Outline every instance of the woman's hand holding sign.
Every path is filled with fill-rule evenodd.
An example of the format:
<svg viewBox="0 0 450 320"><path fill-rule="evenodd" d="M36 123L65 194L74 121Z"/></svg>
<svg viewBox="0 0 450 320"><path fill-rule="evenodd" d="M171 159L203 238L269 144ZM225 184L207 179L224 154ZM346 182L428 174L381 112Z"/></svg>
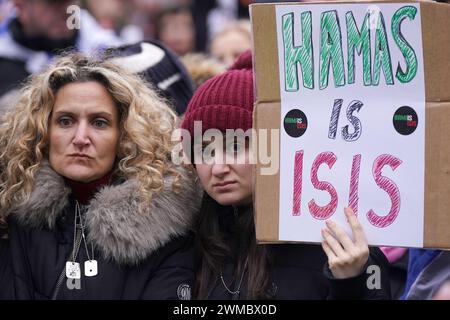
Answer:
<svg viewBox="0 0 450 320"><path fill-rule="evenodd" d="M354 277L361 274L369 256L369 250L363 229L356 216L351 208L344 208L345 214L352 230L354 241L346 234L346 232L333 221L329 220L326 220L327 228L322 230L323 241L322 246L328 258L329 267L333 275L337 279L342 279Z"/></svg>

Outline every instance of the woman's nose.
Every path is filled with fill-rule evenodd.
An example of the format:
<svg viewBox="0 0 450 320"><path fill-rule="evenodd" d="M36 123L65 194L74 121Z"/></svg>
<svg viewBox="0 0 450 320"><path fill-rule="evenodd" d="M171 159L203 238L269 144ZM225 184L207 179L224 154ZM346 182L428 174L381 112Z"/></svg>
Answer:
<svg viewBox="0 0 450 320"><path fill-rule="evenodd" d="M224 163L217 163L212 165L212 174L216 176L222 176L230 172L230 168L228 164Z"/></svg>
<svg viewBox="0 0 450 320"><path fill-rule="evenodd" d="M77 146L85 146L89 144L91 142L90 141L88 133L88 127L86 123L82 122L80 122L76 129L75 134L73 141L73 143Z"/></svg>

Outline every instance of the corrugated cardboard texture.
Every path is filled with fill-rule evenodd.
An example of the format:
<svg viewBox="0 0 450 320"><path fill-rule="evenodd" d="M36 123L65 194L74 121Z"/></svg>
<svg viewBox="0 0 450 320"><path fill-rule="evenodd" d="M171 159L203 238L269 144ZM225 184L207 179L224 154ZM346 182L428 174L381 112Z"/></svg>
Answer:
<svg viewBox="0 0 450 320"><path fill-rule="evenodd" d="M450 248L450 102L434 103L426 103L426 120L425 169L425 218L424 241L425 247L438 248Z"/></svg>
<svg viewBox="0 0 450 320"><path fill-rule="evenodd" d="M279 210L279 172L275 175L260 175L261 164L259 162L256 167L257 172L256 176L255 197L255 211L258 213L255 218L256 232L256 237L259 242L272 242L278 240L279 227L279 215L277 214ZM253 120L255 128L278 129L281 115L280 113L281 109L279 103L260 103L255 106L255 111L253 115ZM267 150L271 150L270 144Z"/></svg>
<svg viewBox="0 0 450 320"><path fill-rule="evenodd" d="M425 247L436 248L450 248L450 108L450 5L431 2L418 1L421 7L426 96L426 122L425 147L426 151L425 160L425 218L424 241ZM274 4L256 4L251 6L252 25L254 38L254 54L255 78L257 87L254 117L254 127L265 129L278 129L280 124L280 88ZM277 242L279 230L278 212L279 206L279 175L269 176L263 176L256 174L255 202L256 220L256 235L259 242ZM389 2L394 3L411 1L379 1L366 1L368 2ZM261 165L257 165L258 172Z"/></svg>
<svg viewBox="0 0 450 320"><path fill-rule="evenodd" d="M426 101L450 101L450 4L422 2L421 5L422 27L422 35L425 75Z"/></svg>
<svg viewBox="0 0 450 320"><path fill-rule="evenodd" d="M253 49L254 53L255 81L257 85L256 92L256 101L261 102L272 102L280 100L279 73L277 46L275 11L273 5L251 5L252 30L254 37Z"/></svg>

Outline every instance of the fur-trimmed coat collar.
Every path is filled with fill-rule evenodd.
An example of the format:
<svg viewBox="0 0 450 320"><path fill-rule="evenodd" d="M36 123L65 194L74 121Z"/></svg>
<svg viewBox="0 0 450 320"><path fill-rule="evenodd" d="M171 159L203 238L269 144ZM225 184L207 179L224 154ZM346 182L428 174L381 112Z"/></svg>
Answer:
<svg viewBox="0 0 450 320"><path fill-rule="evenodd" d="M185 168L179 167L179 171L182 176L180 193L175 193L172 188L173 177L167 177L164 182L164 188L160 193L154 194L150 205L144 213L138 213L140 201L137 190L137 182L133 180L126 181L121 184L108 186L100 189L89 204L85 213L88 238L106 259L110 258L121 264L137 264L175 237L186 234L192 226L196 214L200 208L202 191ZM16 218L19 224L29 227L55 229L57 220L69 203L70 188L66 185L63 178L53 170L48 164L44 164L37 174L34 189L29 200L23 203L15 209L13 214Z"/></svg>

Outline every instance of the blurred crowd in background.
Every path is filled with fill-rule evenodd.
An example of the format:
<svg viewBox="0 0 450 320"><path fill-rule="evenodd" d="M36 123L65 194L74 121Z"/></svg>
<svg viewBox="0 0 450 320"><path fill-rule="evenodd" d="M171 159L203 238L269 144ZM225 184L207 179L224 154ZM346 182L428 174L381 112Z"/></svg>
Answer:
<svg viewBox="0 0 450 320"><path fill-rule="evenodd" d="M13 103L11 97L17 97L17 90L28 76L41 70L52 61L53 57L65 51L73 50L89 54L95 50L135 44L145 41L157 42L175 54L184 65L191 76L196 87L209 78L226 70L240 54L251 47L251 32L248 5L259 1L243 0L0 0L0 68L3 72L0 76L0 111ZM77 11L81 14L80 25L74 29L68 28L68 23L74 25L73 16Z"/></svg>
<svg viewBox="0 0 450 320"><path fill-rule="evenodd" d="M165 44L180 56L195 52L211 53L220 60L230 64L230 55L236 56L250 46L250 31L248 5L256 1L246 0L82 0L78 1L66 0L30 0L44 3L49 6L57 6L65 14L66 8L73 4L87 10L103 28L111 30L125 43L133 43L146 39L156 39ZM4 23L15 11L14 0L0 0L0 25Z"/></svg>

